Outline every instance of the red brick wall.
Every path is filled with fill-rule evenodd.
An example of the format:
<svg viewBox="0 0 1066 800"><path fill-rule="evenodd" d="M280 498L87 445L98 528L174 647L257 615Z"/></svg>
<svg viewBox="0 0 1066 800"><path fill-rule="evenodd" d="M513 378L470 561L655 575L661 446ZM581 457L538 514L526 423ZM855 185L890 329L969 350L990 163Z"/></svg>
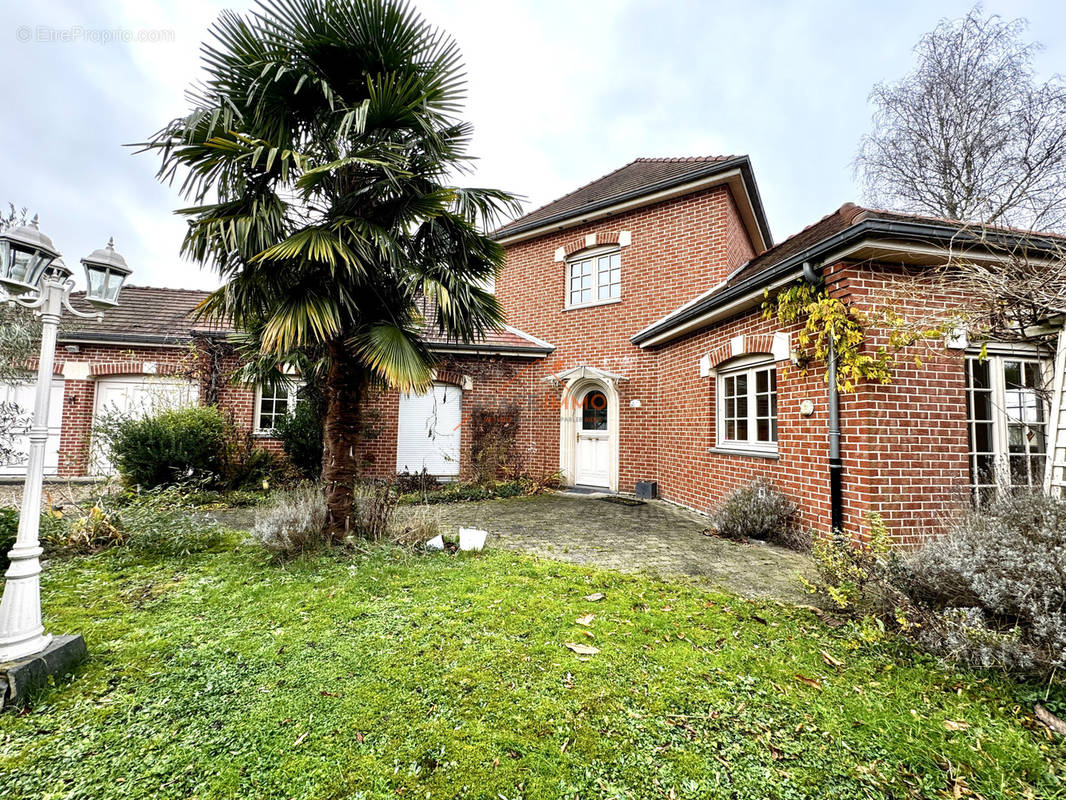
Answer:
<svg viewBox="0 0 1066 800"><path fill-rule="evenodd" d="M897 541L913 546L941 526L944 517L968 501L969 470L964 351L947 349L941 342L918 343L897 353L890 385L864 385L855 393L853 402L859 407L857 445L865 472L863 505L882 516ZM945 320L945 310L965 304L965 296L923 291L913 275L906 277L900 269L878 264L841 266L844 282L842 289L854 307L874 321L878 310L888 306L912 322ZM888 334L883 328L873 327L867 332L870 349L887 344Z"/></svg>
<svg viewBox="0 0 1066 800"><path fill-rule="evenodd" d="M145 374L145 361L156 375L180 377L198 383L201 401L208 394L206 361L202 353L192 347L134 346L94 344L79 344L80 352L68 353L61 342L56 359L70 365L80 362L89 364L93 374L86 380L67 378L65 382L62 424L59 451L59 475L66 477L87 475L89 463L89 445L92 431L96 379L116 376ZM222 360L219 387L219 408L228 414L239 429L249 431L253 428L254 386L232 383L227 379L238 362L231 354ZM274 438L256 436L256 445L275 451L280 451L280 443Z"/></svg>
<svg viewBox="0 0 1066 800"><path fill-rule="evenodd" d="M879 512L897 541L913 545L938 527L944 517L965 501L968 479L964 354L928 342L898 352L890 385L865 384L841 396L844 520L847 531L861 535L867 530L869 512ZM786 361L778 362L779 447L776 459L708 452L716 443L716 378L699 378L698 359L728 344L735 335L758 336L782 330L755 309L659 348L659 483L662 496L697 509L710 510L731 490L762 476L799 503L802 524L824 533L830 529L828 461L828 392L822 363L812 363L806 375ZM909 319L941 319L944 309L965 300L958 296L935 296L911 290L901 295L902 273L881 265L841 263L826 269L827 283L835 295L847 300L870 319L888 304ZM868 331L868 347L873 349L887 342L887 332L875 326ZM804 398L814 402L814 414L801 417L799 407Z"/></svg>
<svg viewBox="0 0 1066 800"><path fill-rule="evenodd" d="M644 351L628 342L633 334L712 287L754 254L728 188L717 187L507 246L507 263L495 286L510 323L555 345L556 351L541 363L536 403L547 410L534 423L536 446L550 464L559 465L559 392L542 378L583 364L625 376L618 386L620 423L619 490L632 491L636 481L657 475L660 433L655 402L660 381L655 352ZM621 248L621 302L566 310L567 264L555 260L555 251L562 246L569 255L583 248L587 235L596 234L596 246L617 241L620 231L630 231L632 244ZM640 400L640 408L629 407L633 400Z"/></svg>
<svg viewBox="0 0 1066 800"><path fill-rule="evenodd" d="M504 357L452 356L442 360L436 368L440 382L462 385L463 379L468 377L470 388L463 391L460 472L462 479L471 476L471 415L476 408L502 410L512 405L517 406L519 413L519 424L515 445L516 454L529 474L536 476L555 472L558 467L557 449L547 454L540 443L539 433L544 414L541 404L544 390L540 378L544 373L539 359L521 359ZM367 394L364 406L364 428L369 432L361 450L364 474L371 477L391 477L395 475L398 427L399 391L372 388Z"/></svg>

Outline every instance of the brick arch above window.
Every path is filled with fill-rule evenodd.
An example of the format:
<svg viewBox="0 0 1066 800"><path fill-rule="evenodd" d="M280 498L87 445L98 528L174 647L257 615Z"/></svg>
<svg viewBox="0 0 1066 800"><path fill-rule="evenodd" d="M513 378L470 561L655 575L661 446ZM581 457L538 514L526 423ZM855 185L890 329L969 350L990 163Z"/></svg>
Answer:
<svg viewBox="0 0 1066 800"><path fill-rule="evenodd" d="M559 262L565 261L571 256L583 250L600 247L615 245L619 247L628 247L632 241L631 231L608 231L589 234L571 240L557 249L554 254L554 261Z"/></svg>
<svg viewBox="0 0 1066 800"><path fill-rule="evenodd" d="M434 371L433 380L438 383L442 383L456 386L465 391L470 391L473 387L472 377L455 370L444 369Z"/></svg>
<svg viewBox="0 0 1066 800"><path fill-rule="evenodd" d="M737 357L762 354L770 355L775 362L787 360L791 357L790 337L788 333L775 333L771 334L742 334L734 337L703 356L700 362L700 375L706 378L721 365Z"/></svg>
<svg viewBox="0 0 1066 800"><path fill-rule="evenodd" d="M166 363L127 360L125 361L113 361L93 363L90 368L90 375L94 377L100 377L126 375L140 375L149 374L171 376L179 374L182 370L178 365Z"/></svg>

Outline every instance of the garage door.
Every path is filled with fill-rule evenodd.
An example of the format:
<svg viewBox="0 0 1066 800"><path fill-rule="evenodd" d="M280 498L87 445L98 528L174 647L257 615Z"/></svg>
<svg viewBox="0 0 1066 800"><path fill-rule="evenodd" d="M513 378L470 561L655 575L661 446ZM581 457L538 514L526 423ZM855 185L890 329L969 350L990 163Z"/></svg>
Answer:
<svg viewBox="0 0 1066 800"><path fill-rule="evenodd" d="M399 403L397 454L397 472L419 473L424 469L430 474L439 477L458 477L460 466L461 423L461 388L449 385L435 384L429 392L422 394L402 393Z"/></svg>
<svg viewBox="0 0 1066 800"><path fill-rule="evenodd" d="M0 475L9 476L25 475L27 467L27 457L29 446L27 433L32 416L36 383L31 381L17 384L0 383L0 402L12 403L16 405L25 423L14 430L13 448L15 452L14 457L5 463L0 464ZM58 457L62 418L64 383L63 378L54 378L51 389L49 415L49 437L45 447L45 457L44 474L55 475L58 471Z"/></svg>
<svg viewBox="0 0 1066 800"><path fill-rule="evenodd" d="M98 379L95 389L94 426L114 416L142 418L166 410L196 404L198 400L198 389L192 382L173 378L141 375ZM104 444L94 440L92 451L92 473L98 475L112 475L114 471Z"/></svg>

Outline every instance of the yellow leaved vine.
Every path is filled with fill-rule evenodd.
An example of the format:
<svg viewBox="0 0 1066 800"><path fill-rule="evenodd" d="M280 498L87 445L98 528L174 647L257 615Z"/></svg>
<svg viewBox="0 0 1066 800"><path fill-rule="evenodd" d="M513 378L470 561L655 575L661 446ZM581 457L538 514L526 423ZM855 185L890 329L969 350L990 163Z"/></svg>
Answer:
<svg viewBox="0 0 1066 800"><path fill-rule="evenodd" d="M940 328L915 330L895 311L878 312L877 324L887 332L887 344L872 346L867 343L866 333L871 321L851 306L821 288L804 281L789 287L771 297L768 290L764 291L763 315L767 320L775 317L786 326L802 321L802 326L797 335L797 352L801 371L806 375L806 364L813 359L825 362L828 357L831 338L835 340L838 390L851 393L862 382L891 384L895 352L920 340L940 338L946 333ZM921 360L916 354L914 363L921 367Z"/></svg>

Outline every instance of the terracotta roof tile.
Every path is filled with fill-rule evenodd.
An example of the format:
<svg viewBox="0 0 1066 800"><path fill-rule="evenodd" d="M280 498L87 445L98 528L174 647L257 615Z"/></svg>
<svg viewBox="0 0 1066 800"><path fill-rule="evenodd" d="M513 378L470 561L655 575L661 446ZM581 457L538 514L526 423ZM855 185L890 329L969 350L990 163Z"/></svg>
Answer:
<svg viewBox="0 0 1066 800"><path fill-rule="evenodd" d="M497 237L503 237L524 229L528 229L541 222L563 216L570 216L610 204L646 189L651 190L667 185L676 185L697 178L706 173L710 167L743 158L736 156L707 156L702 157L668 158L639 158L585 185L498 228L493 234Z"/></svg>
<svg viewBox="0 0 1066 800"><path fill-rule="evenodd" d="M176 343L188 341L195 335L233 333L233 327L227 321L215 322L195 318L195 308L211 294L206 291L150 287L128 286L123 289L118 306L107 311L102 322L92 319L77 319L64 325L60 338L66 340L98 340L134 343L141 342ZM425 339L433 345L450 348L493 351L512 350L551 352L552 346L517 329L508 327L488 332L481 342L467 345L448 340L437 333L436 326L430 322L425 327ZM84 292L72 293L71 302L78 311L94 311L84 300ZM436 312L432 306L425 311L431 320Z"/></svg>

